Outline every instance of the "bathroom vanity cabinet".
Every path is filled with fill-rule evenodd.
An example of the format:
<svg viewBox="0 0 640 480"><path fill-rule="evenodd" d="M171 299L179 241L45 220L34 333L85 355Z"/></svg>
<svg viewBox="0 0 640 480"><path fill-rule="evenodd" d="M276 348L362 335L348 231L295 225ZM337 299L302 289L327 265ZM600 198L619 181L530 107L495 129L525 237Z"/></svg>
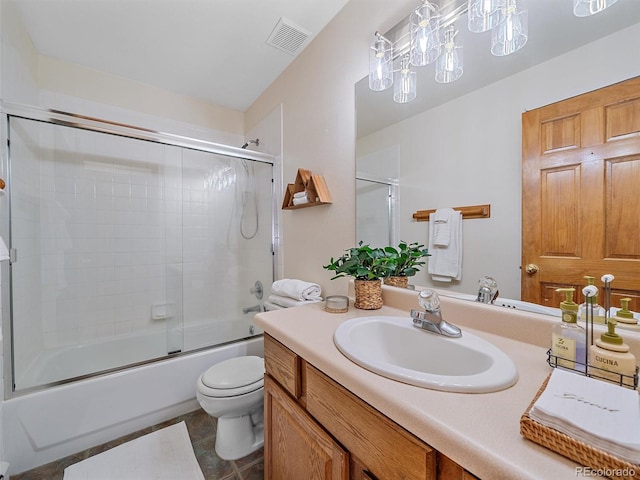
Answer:
<svg viewBox="0 0 640 480"><path fill-rule="evenodd" d="M265 479L279 480L292 478L358 480L394 479L427 479L472 480L474 476L386 417L282 344L265 333L264 355L266 368L265 383Z"/></svg>

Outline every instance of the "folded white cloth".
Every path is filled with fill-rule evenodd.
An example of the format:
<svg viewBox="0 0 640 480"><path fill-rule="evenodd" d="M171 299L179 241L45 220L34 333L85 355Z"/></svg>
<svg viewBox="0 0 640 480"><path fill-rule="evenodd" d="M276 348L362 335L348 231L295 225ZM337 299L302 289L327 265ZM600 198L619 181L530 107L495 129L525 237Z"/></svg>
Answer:
<svg viewBox="0 0 640 480"><path fill-rule="evenodd" d="M450 208L443 208L441 209L437 209L434 214L434 221L433 242L434 246L446 247L450 244L451 230L451 217L454 212L454 210Z"/></svg>
<svg viewBox="0 0 640 480"><path fill-rule="evenodd" d="M321 293L321 289L319 285L314 283L311 283L296 279L284 279L273 282L271 289L271 293L277 295L288 297L299 301L308 300L322 300Z"/></svg>
<svg viewBox="0 0 640 480"><path fill-rule="evenodd" d="M640 403L637 391L620 386L555 368L545 389L529 412L531 418L541 424L554 429L594 447L634 464L640 464Z"/></svg>
<svg viewBox="0 0 640 480"><path fill-rule="evenodd" d="M428 271L434 281L447 282L454 280L460 280L462 272L462 252L463 248L462 237L462 216L461 212L450 209L448 222L450 231L449 243L448 246L437 246L434 242L435 221L436 215L434 214L430 215L429 224L429 232L428 247L430 255L428 259Z"/></svg>
<svg viewBox="0 0 640 480"><path fill-rule="evenodd" d="M274 304L278 306L286 308L302 306L321 302L321 299L313 300L296 300L289 297L272 294L268 298L268 303Z"/></svg>
<svg viewBox="0 0 640 480"><path fill-rule="evenodd" d="M297 205L304 204L309 202L309 200L307 196L303 196L305 197L294 197L292 201L293 203L293 205Z"/></svg>
<svg viewBox="0 0 640 480"><path fill-rule="evenodd" d="M285 308L287 308L268 301L265 301L263 305L264 305L265 312L266 311L270 311L279 310Z"/></svg>
<svg viewBox="0 0 640 480"><path fill-rule="evenodd" d="M305 191L300 191L302 192L298 192L294 193L293 198L306 198L307 196L307 192Z"/></svg>

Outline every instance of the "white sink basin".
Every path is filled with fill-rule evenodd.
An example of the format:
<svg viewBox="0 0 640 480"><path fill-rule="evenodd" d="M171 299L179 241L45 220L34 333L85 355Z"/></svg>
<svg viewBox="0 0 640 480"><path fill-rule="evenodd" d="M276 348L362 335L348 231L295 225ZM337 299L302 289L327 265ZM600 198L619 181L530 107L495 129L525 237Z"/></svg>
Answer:
<svg viewBox="0 0 640 480"><path fill-rule="evenodd" d="M518 378L517 370L512 360L502 351L490 343L464 330L461 338L449 338L415 328L410 317L373 316L352 319L340 325L334 333L334 341L338 349L348 358L357 364L384 377L421 387L451 392L484 393L502 390L514 385Z"/></svg>

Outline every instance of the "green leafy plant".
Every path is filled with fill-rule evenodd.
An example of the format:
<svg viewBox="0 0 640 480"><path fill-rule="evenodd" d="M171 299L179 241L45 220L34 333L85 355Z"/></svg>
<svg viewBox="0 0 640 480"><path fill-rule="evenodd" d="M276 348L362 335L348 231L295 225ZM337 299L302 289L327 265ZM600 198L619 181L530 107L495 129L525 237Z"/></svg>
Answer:
<svg viewBox="0 0 640 480"><path fill-rule="evenodd" d="M397 249L390 246L384 248L385 255L387 258L387 264L391 271L390 276L413 276L419 271L419 267L425 264L421 259L430 255L425 247L417 242L409 244L402 240Z"/></svg>
<svg viewBox="0 0 640 480"><path fill-rule="evenodd" d="M391 273L391 267L386 252L381 248L373 248L368 245L364 245L361 240L358 247L354 247L349 249L340 257L336 259L332 257L328 265L323 266L323 268L337 273L331 280L347 276L351 276L358 280L373 280L388 277Z"/></svg>

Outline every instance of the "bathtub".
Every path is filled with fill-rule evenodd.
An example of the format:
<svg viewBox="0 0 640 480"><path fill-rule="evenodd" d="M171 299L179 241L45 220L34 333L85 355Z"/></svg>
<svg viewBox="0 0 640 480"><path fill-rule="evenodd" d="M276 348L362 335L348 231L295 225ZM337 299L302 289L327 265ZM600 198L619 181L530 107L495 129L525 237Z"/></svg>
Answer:
<svg viewBox="0 0 640 480"><path fill-rule="evenodd" d="M5 456L10 463L10 474L16 474L194 410L200 407L195 398L195 387L198 376L211 365L229 358L245 355L263 355L263 338L259 335L251 338L175 357L18 396L4 402L1 410ZM83 363L81 352L87 352L85 362L96 361L90 349L74 348L68 350L67 364ZM110 349L113 354L126 351L128 345L109 341L110 345L101 345L101 355ZM51 373L45 369L40 374ZM194 336L200 335L196 328ZM188 335L185 331L185 346Z"/></svg>

